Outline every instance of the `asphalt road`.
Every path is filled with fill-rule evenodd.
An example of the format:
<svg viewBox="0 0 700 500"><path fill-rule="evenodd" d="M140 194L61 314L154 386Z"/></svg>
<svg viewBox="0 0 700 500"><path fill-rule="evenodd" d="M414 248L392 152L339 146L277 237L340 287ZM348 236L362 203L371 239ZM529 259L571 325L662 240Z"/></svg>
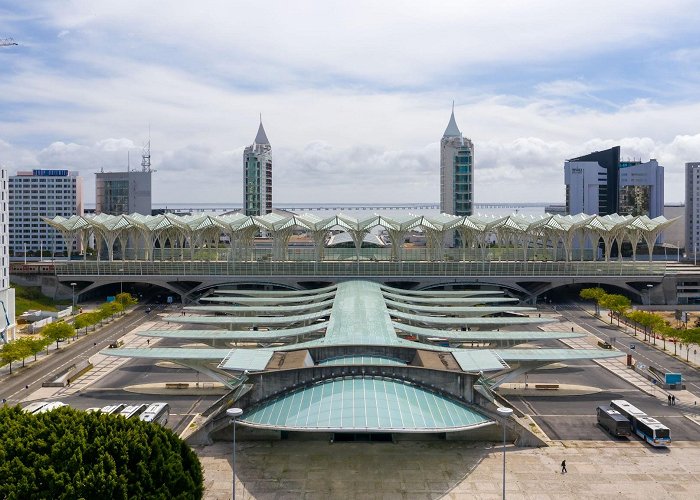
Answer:
<svg viewBox="0 0 700 500"><path fill-rule="evenodd" d="M588 395L542 397L538 396L520 397L509 397L510 401L522 411L530 414L550 438L564 440L603 440L618 441L597 425L595 413L597 406L609 404L612 399L625 399L671 428L672 439L680 441L700 441L700 426L687 418L675 407L670 407L658 400L642 392L630 384L597 365L587 363L583 365L570 365L564 368L539 370L528 376L528 383L543 381L552 383L589 385L605 389L600 393Z"/></svg>
<svg viewBox="0 0 700 500"><path fill-rule="evenodd" d="M139 306L127 314L113 321L98 331L79 336L77 341L70 340L70 344L61 343L58 351L52 351L50 355L23 369L19 369L0 381L0 398L5 398L8 404L18 404L25 396L26 392L32 392L40 387L43 382L57 375L75 363L86 359L115 342L128 331L138 326L149 319L149 315L145 314L145 306Z"/></svg>
<svg viewBox="0 0 700 500"><path fill-rule="evenodd" d="M615 320L614 325L607 324L592 316L584 310L577 304L562 304L557 306L557 310L564 318L577 324L596 336L609 342L621 351L632 354L634 359L647 365L651 365L663 371L673 373L681 373L688 390L700 395L700 373L696 370L668 354L649 346L643 342L643 333L638 333L637 337L633 336L633 329L629 335L617 329ZM668 353L673 353L673 344L667 341ZM657 346L662 344L661 340L657 339ZM635 349L630 349L631 344L635 344Z"/></svg>
<svg viewBox="0 0 700 500"><path fill-rule="evenodd" d="M146 360L134 359L128 361L78 393L71 396L62 396L61 401L77 409L85 409L123 403L128 404L137 404L157 402L166 402L170 404L171 412L167 427L179 434L189 422L194 415L203 412L221 396L169 396L140 394L124 391L124 387L137 384L174 382L210 382L211 380L195 371L184 367L180 368L159 367L156 360ZM165 347L178 345L177 341L163 339L158 343L159 347ZM155 320L154 316L145 319Z"/></svg>
<svg viewBox="0 0 700 500"><path fill-rule="evenodd" d="M600 388L602 393L567 397L549 396L508 397L510 401L523 412L530 414L547 435L554 439L567 440L597 440L626 441L628 438L614 438L597 425L595 411L597 406L606 405L613 399L625 399L671 428L672 439L679 441L700 441L700 426L684 416L681 411L649 395L595 363L588 361L569 362L561 368L539 369L528 374L527 382L533 384L539 382L584 385ZM557 305L557 311L564 319L575 323L584 329L605 340L616 339L614 346L629 353L629 343L634 342L636 346L632 353L645 363L669 371L682 373L688 387L693 392L700 392L700 378L696 371L666 354L645 345L636 337L625 334L593 317L575 304ZM565 347L557 340L556 345L550 342L541 345L549 347Z"/></svg>

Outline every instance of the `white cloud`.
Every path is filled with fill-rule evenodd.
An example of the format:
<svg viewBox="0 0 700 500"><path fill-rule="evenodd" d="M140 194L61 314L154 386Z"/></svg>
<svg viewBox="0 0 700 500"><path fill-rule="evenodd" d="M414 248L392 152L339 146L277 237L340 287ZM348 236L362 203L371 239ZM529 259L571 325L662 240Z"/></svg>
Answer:
<svg viewBox="0 0 700 500"><path fill-rule="evenodd" d="M430 201L439 198L438 142L449 118L449 103L455 98L458 125L476 145L476 201L562 201L564 159L620 143L624 157L656 158L667 167L667 200L682 200L682 164L700 157L696 118L700 112L700 96L662 102L649 95L663 91L665 74L632 75L623 83L608 75L617 66L636 62L614 59L618 53L637 49L640 62L655 45L689 37L674 53L676 62L693 60L697 51L690 45L700 11L688 3L637 2L634 7L599 0L583 4L537 1L487 4L456 2L329 2L209 3L207 9L190 2L78 1L40 4L33 16L21 16L22 24L37 19L52 38L43 41L28 25L22 56L6 59L12 66L0 81L0 157L0 162L12 170L41 166L63 166L83 172L88 200L94 198L93 171L125 169L129 150L133 169L151 127L156 202L241 202L241 149L253 140L260 111L273 147L276 201ZM649 85L650 92L609 97L605 94L632 84Z"/></svg>

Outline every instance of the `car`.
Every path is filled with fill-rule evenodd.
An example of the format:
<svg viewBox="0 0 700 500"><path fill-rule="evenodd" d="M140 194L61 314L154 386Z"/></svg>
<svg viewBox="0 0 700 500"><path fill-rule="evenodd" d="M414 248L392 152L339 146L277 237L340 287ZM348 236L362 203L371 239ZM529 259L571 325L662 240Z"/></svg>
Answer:
<svg viewBox="0 0 700 500"><path fill-rule="evenodd" d="M147 314L151 312L151 308L149 307L147 307L145 311L146 315Z"/></svg>

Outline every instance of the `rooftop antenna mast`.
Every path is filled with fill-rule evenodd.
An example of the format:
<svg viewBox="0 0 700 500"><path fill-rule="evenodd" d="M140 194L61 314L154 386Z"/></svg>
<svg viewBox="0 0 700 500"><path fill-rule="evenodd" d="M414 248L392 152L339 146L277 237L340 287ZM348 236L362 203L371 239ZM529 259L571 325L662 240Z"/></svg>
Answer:
<svg viewBox="0 0 700 500"><path fill-rule="evenodd" d="M141 164L143 172L152 172L151 165L151 154L150 149L151 145L150 130L150 124L149 127L149 136L148 140L144 146L142 153L142 159Z"/></svg>

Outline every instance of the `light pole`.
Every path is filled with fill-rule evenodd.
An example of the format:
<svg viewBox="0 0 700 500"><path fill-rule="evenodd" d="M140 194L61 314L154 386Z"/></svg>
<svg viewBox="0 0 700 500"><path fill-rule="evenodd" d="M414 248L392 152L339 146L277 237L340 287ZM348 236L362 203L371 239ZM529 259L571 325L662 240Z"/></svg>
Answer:
<svg viewBox="0 0 700 500"><path fill-rule="evenodd" d="M502 488L502 498L505 500L506 496L505 491L506 493L506 425L507 419L513 414L513 409L505 407L499 407L497 410L503 418L503 465Z"/></svg>
<svg viewBox="0 0 700 500"><path fill-rule="evenodd" d="M77 284L78 283L72 282L71 281L70 285L72 288L72 298L73 308L72 313L75 314L76 304L75 288Z"/></svg>
<svg viewBox="0 0 700 500"><path fill-rule="evenodd" d="M233 426L233 440L232 463L232 500L235 500L236 496L236 419L242 415L243 410L239 408L231 408L226 410L226 414L231 417L231 421Z"/></svg>
<svg viewBox="0 0 700 500"><path fill-rule="evenodd" d="M123 278L124 268L120 268L119 270L120 274L120 294L124 293L123 292Z"/></svg>

